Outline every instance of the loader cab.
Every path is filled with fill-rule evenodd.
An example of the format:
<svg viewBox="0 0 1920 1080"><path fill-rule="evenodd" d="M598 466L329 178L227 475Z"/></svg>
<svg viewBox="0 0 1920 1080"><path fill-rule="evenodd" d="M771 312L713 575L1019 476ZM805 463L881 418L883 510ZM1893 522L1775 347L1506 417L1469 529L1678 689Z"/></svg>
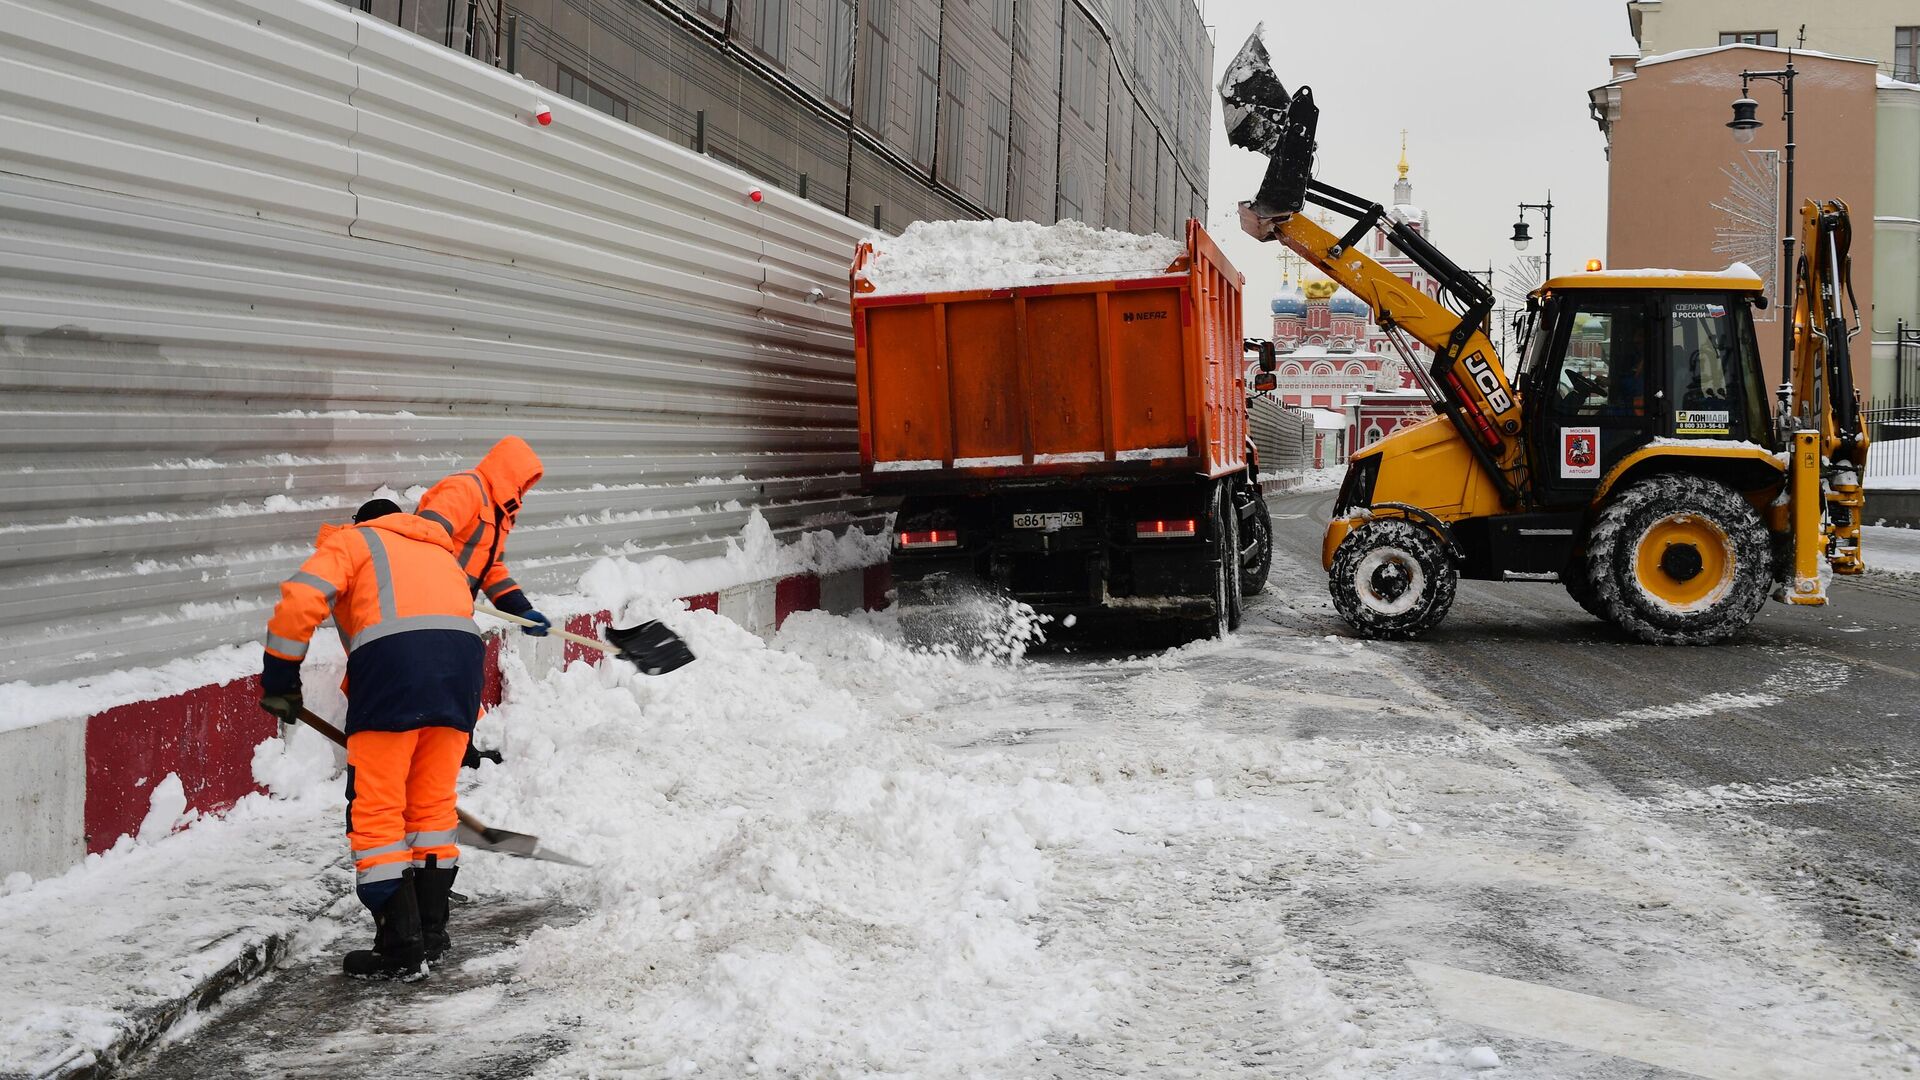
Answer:
<svg viewBox="0 0 1920 1080"><path fill-rule="evenodd" d="M1585 274L1556 279L1541 290L1541 313L1522 370L1536 499L1542 507L1586 505L1613 464L1656 439L1768 442L1770 431L1752 311L1752 298L1760 294L1760 281L1745 275Z"/></svg>

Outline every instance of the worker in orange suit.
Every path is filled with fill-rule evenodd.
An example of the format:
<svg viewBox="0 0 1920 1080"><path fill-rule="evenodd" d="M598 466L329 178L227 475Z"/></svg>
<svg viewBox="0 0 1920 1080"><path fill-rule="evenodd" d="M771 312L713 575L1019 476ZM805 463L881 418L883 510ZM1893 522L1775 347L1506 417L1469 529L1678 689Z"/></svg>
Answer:
<svg viewBox="0 0 1920 1080"><path fill-rule="evenodd" d="M362 978L419 978L447 947L449 897L458 866L456 777L480 708L484 652L470 593L453 541L439 524L401 512L387 499L362 506L352 526L322 526L314 554L284 583L265 638L261 706L285 723L295 722L302 707L299 670L315 629L331 615L347 651L347 825L359 896L377 925L373 948L346 953L343 971Z"/></svg>
<svg viewBox="0 0 1920 1080"><path fill-rule="evenodd" d="M456 554L472 591L483 594L496 609L535 621L538 625L525 629L530 636L545 636L551 621L536 610L503 562L504 546L526 495L544 475L542 462L525 440L511 435L498 441L472 470L452 474L439 481L422 497L417 512L419 517L439 524L454 541Z"/></svg>

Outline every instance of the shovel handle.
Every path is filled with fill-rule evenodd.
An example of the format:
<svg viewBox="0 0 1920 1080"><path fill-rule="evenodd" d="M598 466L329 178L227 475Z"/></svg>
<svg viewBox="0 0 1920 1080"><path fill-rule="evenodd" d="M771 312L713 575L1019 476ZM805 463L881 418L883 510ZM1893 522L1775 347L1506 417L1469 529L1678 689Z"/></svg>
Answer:
<svg viewBox="0 0 1920 1080"><path fill-rule="evenodd" d="M341 730L303 706L298 713L299 719L337 744L344 748L346 744L346 736ZM461 823L477 832L484 833L489 831L486 825L463 810L457 809L458 818Z"/></svg>
<svg viewBox="0 0 1920 1080"><path fill-rule="evenodd" d="M557 627L549 627L549 633L560 638L586 647L593 648L609 656L619 656L619 650L606 642L596 638L585 637ZM475 604L476 611L525 627L538 627L542 625L536 621L504 612L484 604Z"/></svg>

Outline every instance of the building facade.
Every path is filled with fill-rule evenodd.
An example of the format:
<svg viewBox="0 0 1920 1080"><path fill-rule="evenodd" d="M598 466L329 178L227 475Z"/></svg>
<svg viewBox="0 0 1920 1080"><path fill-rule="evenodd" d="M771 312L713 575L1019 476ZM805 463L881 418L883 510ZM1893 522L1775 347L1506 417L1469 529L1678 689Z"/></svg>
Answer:
<svg viewBox="0 0 1920 1080"><path fill-rule="evenodd" d="M1731 44L1814 50L1835 55L1873 59L1886 76L1909 82L1920 82L1920 66L1914 49L1920 45L1920 9L1909 0L1846 0L1840 3L1809 3L1805 0L1630 0L1626 5L1630 26L1642 57Z"/></svg>
<svg viewBox="0 0 1920 1080"><path fill-rule="evenodd" d="M1590 93L1590 110L1608 137L1611 174L1610 264L1724 266L1731 233L1759 230L1736 219L1756 213L1755 189L1766 188L1778 216L1780 152L1784 142L1780 91L1768 82L1754 85L1764 126L1751 147L1737 147L1721 134L1744 69L1781 69L1793 48L1799 142L1795 198L1846 198L1855 215L1855 284L1874 347L1860 350L1857 377L1870 393L1885 395L1917 373L1897 373L1899 331L1920 325L1920 8L1902 0L1849 0L1844 4L1808 4L1794 0L1634 0L1626 5L1639 52L1613 58L1614 79ZM1762 325L1762 352L1778 371L1778 322L1770 336Z"/></svg>
<svg viewBox="0 0 1920 1080"><path fill-rule="evenodd" d="M1189 216L1204 217L1208 170L1212 43L1191 0L452 0L340 0L475 57L505 66L550 90L704 152L860 221L895 231L916 220L1000 216L1049 222L1066 217L1126 231L1177 234Z"/></svg>

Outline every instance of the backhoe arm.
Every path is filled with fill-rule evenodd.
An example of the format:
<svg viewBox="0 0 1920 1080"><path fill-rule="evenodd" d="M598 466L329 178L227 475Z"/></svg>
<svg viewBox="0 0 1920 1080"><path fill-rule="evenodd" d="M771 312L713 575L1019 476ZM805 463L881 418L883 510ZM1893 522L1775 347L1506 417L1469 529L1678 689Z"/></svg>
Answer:
<svg viewBox="0 0 1920 1080"><path fill-rule="evenodd" d="M1482 328L1494 298L1481 281L1461 270L1416 232L1385 216L1379 205L1359 207L1347 193L1313 182L1308 198L1329 208L1355 215L1359 221L1350 233L1338 237L1302 213L1265 216L1255 204L1241 205L1242 227L1257 239L1277 239L1368 305L1377 324L1390 331L1398 328L1434 351L1435 360L1422 379L1440 412L1449 418L1494 481L1506 506L1517 505L1526 460L1519 399L1506 377L1496 350ZM1396 246L1430 273L1467 310L1464 317L1416 288L1354 245L1376 226L1385 229Z"/></svg>
<svg viewBox="0 0 1920 1080"><path fill-rule="evenodd" d="M1869 442L1852 376L1851 338L1860 323L1851 281L1851 225L1848 207L1843 201L1808 202L1801 207L1803 248L1796 270L1799 278L1793 321L1795 340L1789 399L1785 404L1779 425L1793 446L1792 486L1795 602L1818 602L1801 597L1825 597L1816 577L1820 559L1829 559L1836 574L1857 574L1863 571L1860 524L1864 509L1863 485ZM1853 329L1849 329L1843 302L1854 305Z"/></svg>

